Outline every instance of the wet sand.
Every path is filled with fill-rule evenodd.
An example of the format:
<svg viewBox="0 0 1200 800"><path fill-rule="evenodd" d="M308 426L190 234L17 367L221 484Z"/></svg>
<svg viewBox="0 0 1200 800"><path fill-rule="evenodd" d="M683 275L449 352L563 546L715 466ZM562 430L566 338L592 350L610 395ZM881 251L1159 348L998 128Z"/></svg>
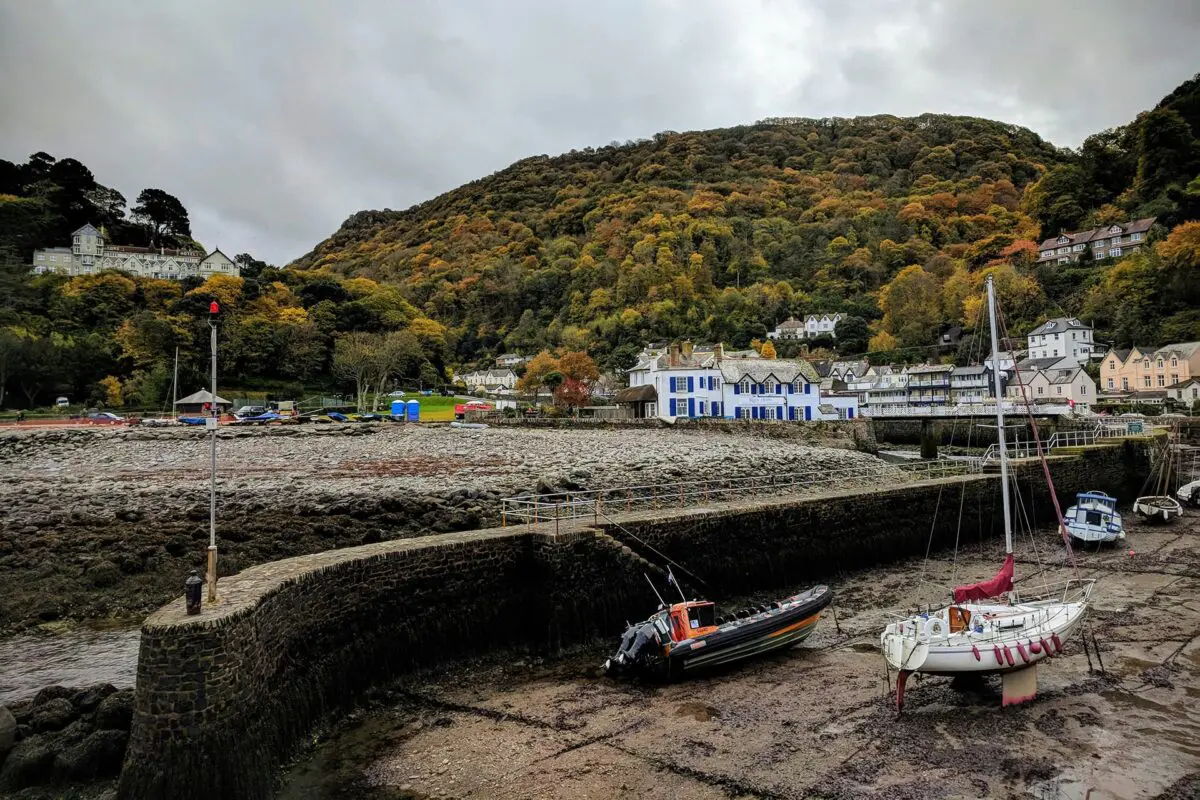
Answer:
<svg viewBox="0 0 1200 800"><path fill-rule="evenodd" d="M877 639L883 623L923 603L946 597L953 584L990 577L1003 558L999 545L973 543L951 553L830 580L836 599L811 640L794 650L667 686L617 683L598 674L605 647L584 648L552 661L494 660L399 682L318 742L285 776L280 798L625 798L1050 798L1200 798L1200 515L1192 512L1173 526L1159 529L1130 523L1127 547L1076 553L1080 576L1098 579L1088 633L1099 644L1099 655L1086 655L1078 634L1061 657L1039 667L1039 698L1026 706L1000 710L999 679L990 678L977 690L959 691L945 678L910 679L904 714L898 717ZM1043 574L1025 539L1018 570L1030 586L1072 576L1052 531L1035 535Z"/></svg>

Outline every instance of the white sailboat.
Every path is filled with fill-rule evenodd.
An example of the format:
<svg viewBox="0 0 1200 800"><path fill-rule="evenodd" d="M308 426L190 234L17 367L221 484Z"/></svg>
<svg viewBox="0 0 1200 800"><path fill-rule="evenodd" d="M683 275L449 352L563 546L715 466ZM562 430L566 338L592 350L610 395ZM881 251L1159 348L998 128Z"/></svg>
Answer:
<svg viewBox="0 0 1200 800"><path fill-rule="evenodd" d="M1003 675L1003 706L1026 702L1036 697L1036 664L1060 653L1066 639L1078 629L1087 613L1093 580L1072 580L1046 590L1040 597L1019 597L1013 587L1015 571L1008 465L999 370L993 373L999 443L1005 539L1007 557L1000 571L990 580L955 588L953 604L889 624L880 637L885 660L899 672L896 696L897 709L902 708L906 680L912 672L951 677L997 673ZM986 281L993 363L999 363L995 292L991 277Z"/></svg>
<svg viewBox="0 0 1200 800"><path fill-rule="evenodd" d="M1181 516L1183 512L1182 505L1171 492L1173 467L1177 454L1179 428L1175 425L1165 440L1158 455L1158 468L1154 478L1156 494L1141 496L1136 499L1133 506L1135 512L1148 522L1157 523L1168 523Z"/></svg>

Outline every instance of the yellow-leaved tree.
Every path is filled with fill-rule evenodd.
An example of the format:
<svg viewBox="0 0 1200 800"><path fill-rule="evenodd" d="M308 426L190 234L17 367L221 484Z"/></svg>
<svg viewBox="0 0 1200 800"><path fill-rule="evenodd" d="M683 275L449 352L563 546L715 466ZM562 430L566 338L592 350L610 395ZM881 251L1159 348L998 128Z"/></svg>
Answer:
<svg viewBox="0 0 1200 800"><path fill-rule="evenodd" d="M777 355L776 350L773 344L769 339L762 344L760 352L763 359L776 359Z"/></svg>

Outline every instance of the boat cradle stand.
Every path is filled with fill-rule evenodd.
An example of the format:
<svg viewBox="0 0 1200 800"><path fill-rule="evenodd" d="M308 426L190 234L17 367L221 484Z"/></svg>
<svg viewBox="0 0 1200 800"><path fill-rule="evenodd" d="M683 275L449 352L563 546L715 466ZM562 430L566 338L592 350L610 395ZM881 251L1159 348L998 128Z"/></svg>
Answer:
<svg viewBox="0 0 1200 800"><path fill-rule="evenodd" d="M1022 704L1035 699L1037 690L1037 667L1036 662L1023 669L1002 673L1002 707ZM900 670L897 677L896 690L896 711L901 713L903 709L905 689L908 677L912 674L913 670Z"/></svg>

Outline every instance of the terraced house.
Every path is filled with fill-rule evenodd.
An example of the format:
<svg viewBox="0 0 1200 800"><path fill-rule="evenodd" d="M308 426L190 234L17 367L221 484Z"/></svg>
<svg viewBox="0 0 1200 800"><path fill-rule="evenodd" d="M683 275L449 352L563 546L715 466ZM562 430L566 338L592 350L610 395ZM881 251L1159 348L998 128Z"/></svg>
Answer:
<svg viewBox="0 0 1200 800"><path fill-rule="evenodd" d="M1134 395L1150 393L1157 399L1163 397L1168 389L1187 382L1193 377L1200 377L1200 341L1165 345L1155 350L1144 350L1136 346L1128 350L1112 349L1101 363L1101 390L1108 394L1127 393Z"/></svg>
<svg viewBox="0 0 1200 800"><path fill-rule="evenodd" d="M1109 257L1116 258L1128 255L1141 247L1156 218L1143 218L1126 223L1103 226L1088 230L1062 234L1046 239L1040 244L1038 263L1050 263L1065 264L1077 261L1084 252L1089 251L1096 260Z"/></svg>
<svg viewBox="0 0 1200 800"><path fill-rule="evenodd" d="M617 393L613 400L628 408L629 416L658 418L669 421L692 418L713 418L782 421L805 421L851 419L858 417L858 402L853 396L831 396L821 393L819 376L808 362L745 356L726 356L721 345L701 350L684 341L664 349L646 348L636 366L629 371L629 388Z"/></svg>

